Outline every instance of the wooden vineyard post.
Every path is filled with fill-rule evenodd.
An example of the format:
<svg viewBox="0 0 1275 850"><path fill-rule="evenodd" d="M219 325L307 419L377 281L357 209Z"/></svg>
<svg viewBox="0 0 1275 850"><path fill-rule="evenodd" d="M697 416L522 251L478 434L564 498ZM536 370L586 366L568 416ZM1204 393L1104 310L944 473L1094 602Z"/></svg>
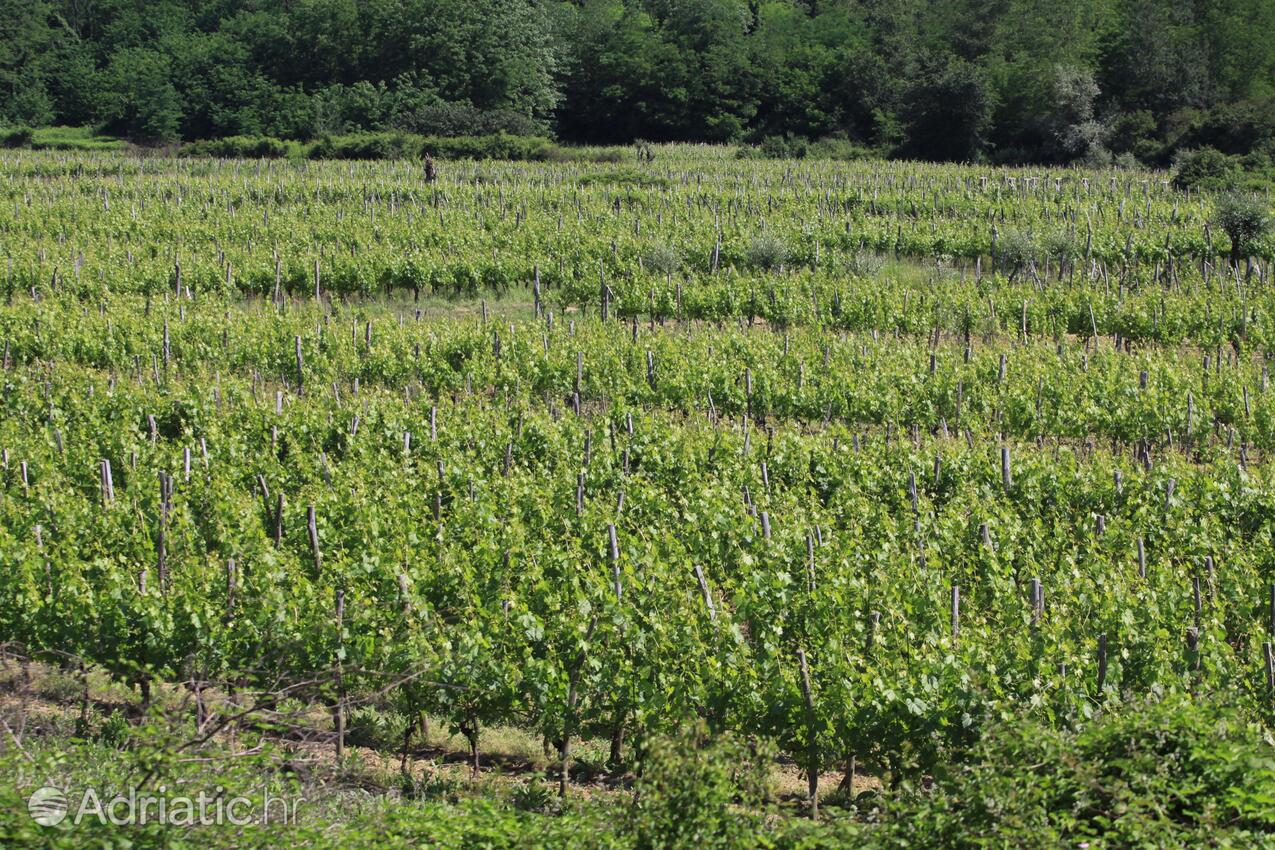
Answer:
<svg viewBox="0 0 1275 850"><path fill-rule="evenodd" d="M276 503L274 514L273 542L276 549L281 548L283 533L283 518L286 501L284 494L281 492L277 494Z"/></svg>
<svg viewBox="0 0 1275 850"><path fill-rule="evenodd" d="M281 258L276 247L273 252L274 266L274 286L272 294L272 303L277 306L282 303L281 284L282 273L281 266Z"/></svg>
<svg viewBox="0 0 1275 850"><path fill-rule="evenodd" d="M705 603L711 623L716 621L716 611L710 588L707 582L706 577L701 566L697 562L694 566L694 570L700 590L704 598Z"/></svg>
<svg viewBox="0 0 1275 850"><path fill-rule="evenodd" d="M1192 578L1192 590L1194 617L1194 626L1198 629L1201 621L1202 605L1200 586L1200 580L1198 575Z"/></svg>
<svg viewBox="0 0 1275 850"><path fill-rule="evenodd" d="M537 319L541 318L542 313L540 271L537 263L533 268L533 316Z"/></svg>
<svg viewBox="0 0 1275 850"><path fill-rule="evenodd" d="M338 588L335 592L335 617L337 648L335 672L336 680L336 699L333 711L335 738L335 754L337 765L341 765L344 755L345 719L343 670L342 658L345 605L345 591Z"/></svg>
<svg viewBox="0 0 1275 850"><path fill-rule="evenodd" d="M616 769L622 762L622 748L623 744L625 709L617 707L614 717L610 743L610 751L607 764ZM619 560L619 547L614 524L608 524L608 542L612 571L613 587L617 605L622 601L622 578ZM631 659L631 648L626 642L623 647L626 657ZM621 507L623 500L623 490L620 494Z"/></svg>
<svg viewBox="0 0 1275 850"><path fill-rule="evenodd" d="M1037 577L1032 579L1030 584L1031 592L1031 623L1033 627L1038 626L1042 617L1044 605L1043 588L1041 578Z"/></svg>
<svg viewBox="0 0 1275 850"><path fill-rule="evenodd" d="M578 680L586 659L587 645L596 630L598 616L594 615L591 619L584 638L583 643L575 663L569 671L566 703L566 713L564 718L559 781L559 797L565 797L569 775L571 738L574 730Z"/></svg>
<svg viewBox="0 0 1275 850"><path fill-rule="evenodd" d="M172 481L171 476L164 472L159 472L160 495L159 526L157 537L157 573L162 591L167 591L169 574L167 560L167 529L172 503Z"/></svg>
<svg viewBox="0 0 1275 850"><path fill-rule="evenodd" d="M307 507L307 526L309 542L315 565L316 577L320 573L322 566L322 561L317 530L317 522L315 509L313 505Z"/></svg>
<svg viewBox="0 0 1275 850"><path fill-rule="evenodd" d="M1099 633L1097 641L1097 661L1098 665L1097 678L1097 688L1099 699L1101 699L1105 687L1108 662L1107 641L1107 637L1105 633Z"/></svg>
<svg viewBox="0 0 1275 850"><path fill-rule="evenodd" d="M1268 641L1263 644L1266 684L1268 698L1275 696L1275 649L1273 649L1272 642Z"/></svg>
<svg viewBox="0 0 1275 850"><path fill-rule="evenodd" d="M814 549L814 540L813 536L808 534L806 538L807 562L806 560L808 592L813 593L816 588L816 569Z"/></svg>
<svg viewBox="0 0 1275 850"><path fill-rule="evenodd" d="M443 490L444 480L444 466L442 460L438 460L436 470L438 483L434 494L433 507L433 515L436 523L441 523Z"/></svg>
<svg viewBox="0 0 1275 850"><path fill-rule="evenodd" d="M100 463L100 473L102 498L104 507L113 503L114 499L114 491L111 465L109 459L103 459ZM25 474L26 470L24 461L23 470L25 487Z"/></svg>
<svg viewBox="0 0 1275 850"><path fill-rule="evenodd" d="M1191 626L1186 629L1186 639L1188 654L1188 664L1190 672L1194 675L1200 670L1201 660L1199 649L1199 639L1200 629L1196 626Z"/></svg>
<svg viewBox="0 0 1275 850"><path fill-rule="evenodd" d="M299 335L295 337L295 354L297 378L297 394L302 396L304 383L303 370L304 362L301 337Z"/></svg>
<svg viewBox="0 0 1275 850"><path fill-rule="evenodd" d="M1010 451L1009 446L1001 446L1001 469L1002 483L1004 488L1007 492L1011 490L1013 485Z"/></svg>
<svg viewBox="0 0 1275 850"><path fill-rule="evenodd" d="M608 540L614 593L617 603L622 602L622 588L618 541L614 524L608 524Z"/></svg>
<svg viewBox="0 0 1275 850"><path fill-rule="evenodd" d="M609 287L606 282L603 260L599 258L600 301L600 318L604 323L609 317L610 295Z"/></svg>
<svg viewBox="0 0 1275 850"><path fill-rule="evenodd" d="M951 602L950 606L951 614L951 629L952 635L954 642L959 636L960 586L954 583L951 587Z"/></svg>
<svg viewBox="0 0 1275 850"><path fill-rule="evenodd" d="M233 619L236 599L237 581L237 566L234 558L227 559L226 570L226 610L225 615L228 622Z"/></svg>
<svg viewBox="0 0 1275 850"><path fill-rule="evenodd" d="M235 558L228 558L226 565L226 589L225 622L228 627L232 625L235 615L236 593L238 582L238 573ZM238 705L236 694L236 682L229 682L227 697L232 715L237 713ZM233 721L226 726L230 749L233 753L237 735L238 721Z"/></svg>
<svg viewBox="0 0 1275 850"><path fill-rule="evenodd" d="M808 747L806 768L811 817L812 821L818 819L818 790L819 768L815 705L811 685L808 661L804 649L798 649L798 656L800 668L802 694L805 706L807 727Z"/></svg>
<svg viewBox="0 0 1275 850"><path fill-rule="evenodd" d="M574 412L576 415L580 415L580 407L581 391L583 368L583 356L582 352L576 352L576 368L573 386L573 392L572 397Z"/></svg>

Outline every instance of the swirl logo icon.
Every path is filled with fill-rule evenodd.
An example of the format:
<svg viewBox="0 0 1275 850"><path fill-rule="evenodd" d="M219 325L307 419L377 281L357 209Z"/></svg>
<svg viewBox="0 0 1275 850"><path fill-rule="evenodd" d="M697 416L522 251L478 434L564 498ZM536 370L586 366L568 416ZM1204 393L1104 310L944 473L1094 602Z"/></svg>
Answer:
<svg viewBox="0 0 1275 850"><path fill-rule="evenodd" d="M68 802L66 794L60 789L52 786L45 786L35 790L28 800L28 811L32 819L38 824L45 826L55 826L62 822L68 813Z"/></svg>

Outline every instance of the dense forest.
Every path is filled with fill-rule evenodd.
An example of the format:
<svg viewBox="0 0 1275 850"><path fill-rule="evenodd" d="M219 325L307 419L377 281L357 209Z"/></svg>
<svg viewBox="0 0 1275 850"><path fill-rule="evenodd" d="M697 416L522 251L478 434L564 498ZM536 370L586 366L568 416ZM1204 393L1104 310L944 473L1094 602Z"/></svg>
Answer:
<svg viewBox="0 0 1275 850"><path fill-rule="evenodd" d="M930 159L1103 164L1117 160L1165 164L1177 150L1209 146L1230 154L1270 155L1275 134L1275 0L576 0L0 0L0 125L91 125L145 143L261 134L300 140L356 130L396 130L442 135L498 132L551 135L572 142L801 140L838 137L888 155Z"/></svg>

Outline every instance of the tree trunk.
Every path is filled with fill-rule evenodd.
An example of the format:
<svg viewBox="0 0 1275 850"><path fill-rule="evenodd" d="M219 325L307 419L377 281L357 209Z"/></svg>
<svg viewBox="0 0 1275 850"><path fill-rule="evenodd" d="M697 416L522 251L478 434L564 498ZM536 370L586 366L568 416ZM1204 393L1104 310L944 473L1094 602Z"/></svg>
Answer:
<svg viewBox="0 0 1275 850"><path fill-rule="evenodd" d="M460 725L460 731L468 742L470 754L471 778L475 779L479 776L480 768L478 744L479 734L479 725L477 719L469 718Z"/></svg>
<svg viewBox="0 0 1275 850"><path fill-rule="evenodd" d="M610 769L615 772L619 772L623 767L623 756L624 728L622 722L617 724L612 734L610 742L610 750L607 764Z"/></svg>
<svg viewBox="0 0 1275 850"><path fill-rule="evenodd" d="M413 723L408 722L405 726L401 756L400 773L407 775L409 774L410 743L415 728Z"/></svg>
<svg viewBox="0 0 1275 850"><path fill-rule="evenodd" d="M844 775L838 789L845 797L849 801L853 801L853 791L857 765L857 757L853 754L847 757Z"/></svg>

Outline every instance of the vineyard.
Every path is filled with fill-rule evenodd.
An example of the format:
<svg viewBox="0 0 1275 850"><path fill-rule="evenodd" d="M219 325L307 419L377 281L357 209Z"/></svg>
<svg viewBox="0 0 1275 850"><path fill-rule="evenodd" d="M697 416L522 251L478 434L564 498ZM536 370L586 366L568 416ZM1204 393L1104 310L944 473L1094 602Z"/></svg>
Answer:
<svg viewBox="0 0 1275 850"><path fill-rule="evenodd" d="M1242 847L1275 833L1271 744L1275 718L1275 392L1268 367L1275 348L1275 241L1236 245L1215 222L1216 197L1175 191L1161 173L737 160L716 149L668 147L647 164L449 163L435 183L411 163L241 162L13 152L0 161L5 304L0 309L0 641L45 664L92 668L147 703L164 687L194 693L197 728L253 734L237 711L280 692L328 711L330 746L342 758L351 711L371 703L401 719L405 765L418 719L430 717L463 737L472 773L484 772L483 729L511 725L544 740L555 791L572 794L572 740L602 742L614 774L641 773L649 754L690 726L768 743L809 782L801 810L817 817L831 775L869 774L900 794L964 763L992 729L1025 722L1067 732L1135 720L1162 704L1223 706L1239 729L1250 791L1206 803Z"/></svg>

